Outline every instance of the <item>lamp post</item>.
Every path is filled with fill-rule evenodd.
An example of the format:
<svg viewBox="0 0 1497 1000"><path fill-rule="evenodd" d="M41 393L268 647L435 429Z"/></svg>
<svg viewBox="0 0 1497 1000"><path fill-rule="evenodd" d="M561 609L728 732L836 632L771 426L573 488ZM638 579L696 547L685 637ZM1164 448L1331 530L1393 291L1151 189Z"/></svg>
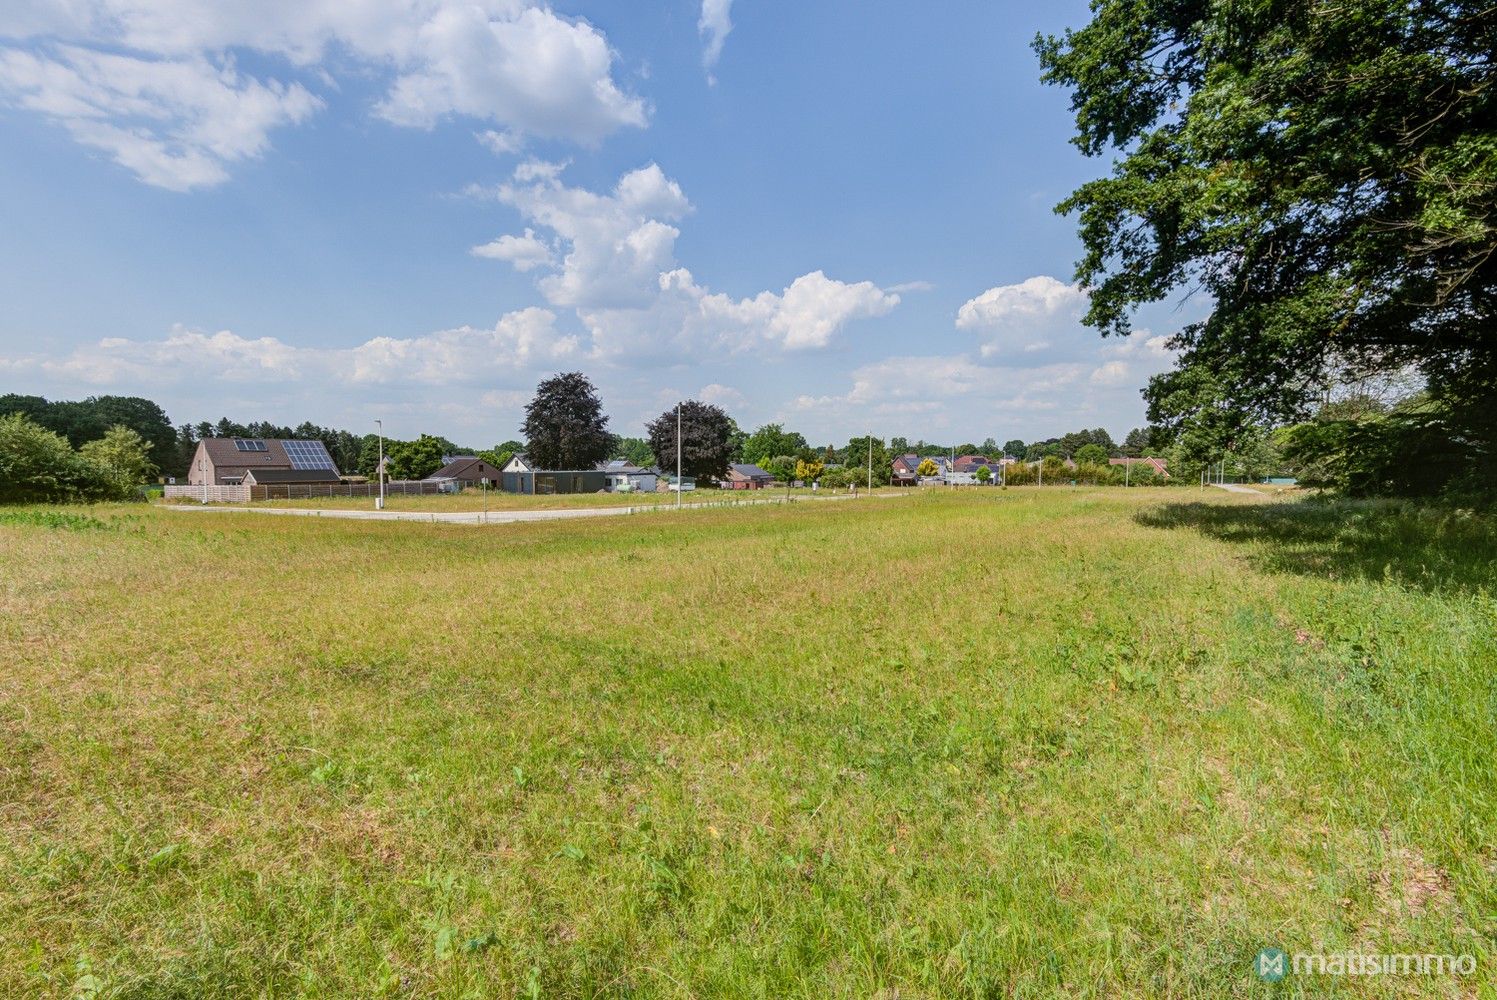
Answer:
<svg viewBox="0 0 1497 1000"><path fill-rule="evenodd" d="M873 454L872 445L873 439L870 431L868 438L869 442L868 449L868 459L867 482L867 487L869 495L871 495L872 483L872 464Z"/></svg>
<svg viewBox="0 0 1497 1000"><path fill-rule="evenodd" d="M379 493L377 500L377 510L383 510L385 505L384 464L382 420L376 419L379 440L377 472Z"/></svg>
<svg viewBox="0 0 1497 1000"><path fill-rule="evenodd" d="M682 421L681 402L678 400L677 413L677 435L676 439L677 463L677 475L676 490L677 496L676 505L679 510L682 503L681 499L683 486L682 477Z"/></svg>

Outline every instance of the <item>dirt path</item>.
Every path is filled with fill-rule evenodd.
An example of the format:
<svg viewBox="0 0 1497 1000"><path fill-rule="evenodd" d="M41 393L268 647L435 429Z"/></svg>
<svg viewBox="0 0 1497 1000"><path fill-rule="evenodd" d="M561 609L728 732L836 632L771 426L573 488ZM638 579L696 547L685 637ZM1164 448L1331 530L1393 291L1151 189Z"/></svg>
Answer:
<svg viewBox="0 0 1497 1000"><path fill-rule="evenodd" d="M251 513L264 515L338 518L362 520L386 520L479 525L673 512L678 509L673 504L563 509L536 511L513 510L444 512L391 511L335 509L258 507L173 504L164 506L170 510L189 511ZM839 494L816 497L745 499L682 503L680 510L713 509L770 504L843 501L858 499L851 495ZM873 494L877 499L889 499L907 494Z"/></svg>

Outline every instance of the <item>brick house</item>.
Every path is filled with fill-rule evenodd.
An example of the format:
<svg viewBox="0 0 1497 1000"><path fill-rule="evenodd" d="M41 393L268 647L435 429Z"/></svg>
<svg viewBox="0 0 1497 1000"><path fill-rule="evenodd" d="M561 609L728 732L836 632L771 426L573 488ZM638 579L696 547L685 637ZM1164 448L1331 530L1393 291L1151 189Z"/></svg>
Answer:
<svg viewBox="0 0 1497 1000"><path fill-rule="evenodd" d="M337 483L341 477L323 442L319 440L232 438L204 438L199 442L189 467L187 482L191 485L242 485L251 472L259 473L253 480L261 485L271 482L288 482L292 480L269 478L277 472L308 473L293 479L300 483Z"/></svg>

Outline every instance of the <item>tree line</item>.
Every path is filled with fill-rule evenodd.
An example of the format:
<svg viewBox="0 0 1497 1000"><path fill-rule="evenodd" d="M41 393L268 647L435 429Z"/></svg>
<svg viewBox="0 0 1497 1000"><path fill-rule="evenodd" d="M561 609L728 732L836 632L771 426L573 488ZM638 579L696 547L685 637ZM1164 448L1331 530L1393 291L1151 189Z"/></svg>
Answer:
<svg viewBox="0 0 1497 1000"><path fill-rule="evenodd" d="M341 473L375 477L382 446L387 476L393 479L420 479L437 471L449 455L474 454L501 468L514 455L524 451L537 468L589 469L606 460L621 459L642 467L659 466L667 475L675 472L677 414L673 407L646 424L644 436L614 435L595 387L584 374L572 371L542 381L526 411L521 436L484 449L464 446L440 435L422 434L408 441L311 423L239 422L226 418L174 426L161 406L146 398L109 395L58 401L27 395L0 395L0 413L25 422L11 424L10 449L31 456L26 460L39 468L51 462L57 482L25 493L36 498L104 496L118 494L119 472L106 477L82 461L86 449L97 455L108 440L115 470L127 470L137 483L156 476L185 478L199 442L209 438L284 438L322 441ZM923 439L854 437L842 444L814 445L801 433L772 422L747 431L717 405L689 399L681 405L682 473L709 483L725 478L732 463L754 463L781 481L819 479L829 485L847 485L871 481L888 484L894 458L907 453L1087 461L1104 465L1109 457L1167 453L1156 429L1136 428L1118 445L1104 428L1086 429L1036 441L931 442ZM140 443L139 462L124 458L128 439ZM108 480L108 488L85 488L84 483ZM21 481L21 465L13 463L12 483Z"/></svg>

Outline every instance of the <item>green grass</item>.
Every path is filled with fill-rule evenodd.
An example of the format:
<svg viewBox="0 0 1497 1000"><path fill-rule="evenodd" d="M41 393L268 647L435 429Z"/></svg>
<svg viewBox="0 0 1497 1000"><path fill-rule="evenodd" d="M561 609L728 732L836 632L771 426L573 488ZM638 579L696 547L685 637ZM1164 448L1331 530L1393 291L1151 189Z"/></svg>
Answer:
<svg viewBox="0 0 1497 1000"><path fill-rule="evenodd" d="M496 527L182 514L137 506L63 512L123 530L79 530L22 512L0 528L0 997L784 997L1491 996L1497 926L1497 527L1482 517L1396 506L1290 503L1185 490L1020 490L925 493L905 501L794 505ZM1474 953L1477 977L1320 977L1259 984L1249 963L1266 944L1291 950Z"/></svg>

